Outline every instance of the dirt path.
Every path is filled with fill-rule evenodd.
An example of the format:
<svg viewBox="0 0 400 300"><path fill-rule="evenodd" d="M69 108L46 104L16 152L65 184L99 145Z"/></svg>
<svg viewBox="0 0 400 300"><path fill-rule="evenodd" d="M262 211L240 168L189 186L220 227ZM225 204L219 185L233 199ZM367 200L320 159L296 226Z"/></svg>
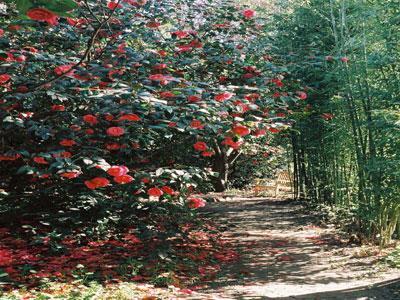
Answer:
<svg viewBox="0 0 400 300"><path fill-rule="evenodd" d="M302 206L291 201L283 201L260 198L228 198L220 202L210 204L204 214L210 216L226 229L226 238L234 238L238 240L238 248L241 254L240 261L226 269L218 280L189 298L194 299L400 299L400 270L389 270L377 263L379 256L376 249L369 248L351 247L344 243L333 227L326 226L322 227L315 226L315 217L308 215Z"/></svg>

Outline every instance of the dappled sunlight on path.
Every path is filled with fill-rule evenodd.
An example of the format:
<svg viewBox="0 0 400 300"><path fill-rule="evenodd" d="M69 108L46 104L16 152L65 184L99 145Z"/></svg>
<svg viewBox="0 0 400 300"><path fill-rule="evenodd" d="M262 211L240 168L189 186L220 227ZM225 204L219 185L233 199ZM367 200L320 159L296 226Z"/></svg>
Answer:
<svg viewBox="0 0 400 300"><path fill-rule="evenodd" d="M226 239L236 239L241 258L239 262L224 270L222 276L215 281L210 283L197 295L193 295L190 299L381 299L400 299L400 294L396 295L396 290L400 285L395 283L385 287L368 290L367 286L400 278L400 271L385 269L384 265L377 263L380 257L377 249L365 250L366 254L360 254L361 248L348 245L333 226L315 227L316 217L298 203L288 200L277 200L258 198L228 198L220 202L212 203L204 210L204 214L213 218L226 229L225 235ZM374 298L377 294L383 297Z"/></svg>

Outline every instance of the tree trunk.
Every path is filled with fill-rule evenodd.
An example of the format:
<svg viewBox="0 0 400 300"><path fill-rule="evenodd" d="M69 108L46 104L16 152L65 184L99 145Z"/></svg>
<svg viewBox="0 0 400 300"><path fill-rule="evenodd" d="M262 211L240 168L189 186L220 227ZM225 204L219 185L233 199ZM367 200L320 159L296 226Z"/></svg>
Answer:
<svg viewBox="0 0 400 300"><path fill-rule="evenodd" d="M218 192L223 192L226 190L228 181L228 177L230 166L228 162L224 153L220 154L222 155L216 155L214 160L213 171L219 173L218 177L216 178L215 179L213 183L215 191Z"/></svg>

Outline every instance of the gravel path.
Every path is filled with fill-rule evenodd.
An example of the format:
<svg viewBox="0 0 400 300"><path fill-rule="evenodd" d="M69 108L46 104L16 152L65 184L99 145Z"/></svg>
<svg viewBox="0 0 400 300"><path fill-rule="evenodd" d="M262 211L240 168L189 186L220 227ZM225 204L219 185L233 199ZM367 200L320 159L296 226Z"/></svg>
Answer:
<svg viewBox="0 0 400 300"><path fill-rule="evenodd" d="M380 256L377 248L349 246L341 237L333 226L315 227L316 218L309 215L301 205L292 201L257 198L243 198L236 197L224 199L220 202L212 203L204 210L204 214L214 219L218 224L226 229L226 239L237 239L241 260L222 271L221 277L188 298L191 299L318 299L400 299L400 270L388 269L378 262Z"/></svg>

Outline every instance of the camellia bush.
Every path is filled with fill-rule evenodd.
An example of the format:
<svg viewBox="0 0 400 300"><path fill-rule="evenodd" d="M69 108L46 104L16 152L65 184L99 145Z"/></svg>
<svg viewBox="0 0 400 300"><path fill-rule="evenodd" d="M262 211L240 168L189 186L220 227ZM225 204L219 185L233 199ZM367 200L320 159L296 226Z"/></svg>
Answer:
<svg viewBox="0 0 400 300"><path fill-rule="evenodd" d="M117 1L18 0L5 2L0 27L0 220L5 228L20 228L26 234L42 235L55 252L63 252L62 237L73 234L80 244L97 238L118 237L118 228L131 228L139 238L174 235L184 223L191 219L192 210L205 205L204 199L193 195L211 182L217 191L223 191L227 186L229 171L246 147L256 147L261 154L267 148L265 136L276 134L290 126L290 105L306 98L305 91L290 91L285 83L285 69L273 64L264 44L265 22L252 10L235 6L229 1L189 1L185 0L147 1L121 0Z"/></svg>

